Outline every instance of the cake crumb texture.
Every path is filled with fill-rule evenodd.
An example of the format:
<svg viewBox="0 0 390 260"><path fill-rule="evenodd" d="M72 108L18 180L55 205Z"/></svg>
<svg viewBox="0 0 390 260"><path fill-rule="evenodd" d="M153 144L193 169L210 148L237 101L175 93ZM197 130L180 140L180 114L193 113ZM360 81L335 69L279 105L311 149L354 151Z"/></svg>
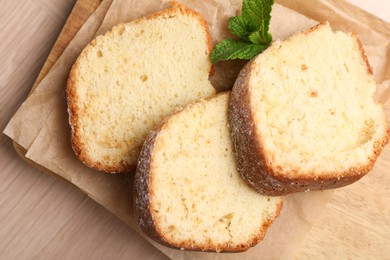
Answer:
<svg viewBox="0 0 390 260"><path fill-rule="evenodd" d="M177 3L175 6L145 18L116 26L104 35L96 38L83 50L72 69L67 86L68 105L72 130L72 144L77 155L84 163L92 168L109 172L127 172L134 169L142 144L149 132L164 116L185 105L199 98L204 98L216 93L208 79L211 68L210 56L211 48L211 39L205 20L198 14Z"/></svg>
<svg viewBox="0 0 390 260"><path fill-rule="evenodd" d="M265 196L259 194L249 187L241 178L237 171L227 116L229 93L223 93L207 100L201 100L188 106L181 111L165 120L158 130L153 132L145 143L136 172L135 189L135 197L136 217L141 228L159 242L177 248L184 248L188 250L194 250L224 252L236 252L246 250L263 239L268 227L279 214L282 204L282 198Z"/></svg>
<svg viewBox="0 0 390 260"><path fill-rule="evenodd" d="M311 189L323 189L344 186L359 179L369 171L389 138L389 130L382 106L374 101L373 97L376 87L371 68L357 35L332 31L328 23L323 23L305 32L297 34L283 42L278 41L247 65L241 73L233 88L229 114L233 137L238 157L239 171L251 186L262 193L279 195Z"/></svg>

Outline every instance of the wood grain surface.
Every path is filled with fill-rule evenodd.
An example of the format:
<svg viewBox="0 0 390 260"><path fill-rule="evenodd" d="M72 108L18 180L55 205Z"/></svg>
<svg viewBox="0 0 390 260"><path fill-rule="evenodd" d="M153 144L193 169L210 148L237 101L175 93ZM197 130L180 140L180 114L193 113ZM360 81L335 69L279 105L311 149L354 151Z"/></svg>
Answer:
<svg viewBox="0 0 390 260"><path fill-rule="evenodd" d="M164 255L144 240L139 235L74 187L59 179L42 173L24 161L16 152L10 139L1 134L0 142L0 259L167 259ZM0 61L1 113L0 126L4 129L8 121L27 96L33 85L46 74L82 24L96 8L102 0L25 0L21 1L3 0L0 4ZM383 195L390 195L389 183L381 183L382 176L368 176L363 180L345 188L336 190L335 195L323 215L310 232L301 248L297 248L296 259L390 259L390 208ZM385 0L377 1L367 1L349 0L355 4L390 22L390 2ZM385 174L388 170L384 168L381 172Z"/></svg>

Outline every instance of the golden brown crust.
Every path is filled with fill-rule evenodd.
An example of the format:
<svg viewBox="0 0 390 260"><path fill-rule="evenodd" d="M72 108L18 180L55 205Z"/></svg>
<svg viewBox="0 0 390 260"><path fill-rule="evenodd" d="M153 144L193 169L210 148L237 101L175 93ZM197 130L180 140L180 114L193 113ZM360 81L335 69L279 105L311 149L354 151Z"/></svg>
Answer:
<svg viewBox="0 0 390 260"><path fill-rule="evenodd" d="M319 29L320 27L325 26L326 26L327 22L322 22L320 23L319 23L304 31L302 33L306 35L314 31Z"/></svg>
<svg viewBox="0 0 390 260"><path fill-rule="evenodd" d="M71 129L71 144L74 151L79 160L89 167L99 171L103 171L108 173L129 172L134 170L136 166L128 166L123 162L115 166L107 165L101 162L96 162L95 160L91 159L87 152L86 153L87 149L80 135L79 130L78 122L79 114L79 110L77 105L78 101L78 97L75 93L75 89L77 86L77 78L76 74L78 69L79 59L86 54L82 53L72 68L68 79L66 91L69 118L69 122Z"/></svg>
<svg viewBox="0 0 390 260"><path fill-rule="evenodd" d="M276 210L274 218L265 221L258 232L257 236L248 241L239 245L234 246L229 243L214 245L211 240L208 244L199 244L195 241L189 240L181 242L173 241L167 239L159 228L159 222L151 206L153 204L152 171L151 167L153 159L152 155L159 133L164 127L167 122L174 116L182 110L180 109L164 118L155 128L150 134L144 143L138 163L135 176L133 197L134 199L134 204L135 219L142 231L155 241L163 245L173 248L185 250L211 252L240 252L245 251L259 243L265 236L268 228L279 215L281 211L283 203L283 199L281 198ZM227 93L226 91L205 99L208 100ZM196 101L183 109L188 109L193 105L200 101Z"/></svg>
<svg viewBox="0 0 390 260"><path fill-rule="evenodd" d="M254 123L254 119L250 108L249 87L248 89L250 74L254 65L253 59L246 65L240 73L233 87L229 103L229 123L231 128L232 139L237 161L237 165L239 173L248 184L251 187L260 193L272 195L283 194L284 188L278 183L274 183L272 176L268 172L270 171L265 160L265 156L256 133L256 127Z"/></svg>
<svg viewBox="0 0 390 260"><path fill-rule="evenodd" d="M151 198L152 194L150 184L151 184L150 177L151 156L156 140L158 133L163 125L159 125L156 129L152 131L146 140L142 149L137 166L135 177L134 184L133 200L135 219L142 231L154 240L162 244L167 244L161 237L158 233L152 217L152 213L150 207Z"/></svg>
<svg viewBox="0 0 390 260"><path fill-rule="evenodd" d="M85 144L82 137L80 135L78 122L79 116L79 109L77 105L79 101L75 89L77 88L78 68L80 60L84 57L90 48L96 45L96 39L94 39L83 50L70 71L66 89L68 109L69 119L69 123L71 127L71 143L74 151L79 160L92 169L109 173L123 173L135 171L135 165L130 165L126 162L122 161L114 165L109 165L102 162L93 160L89 155ZM190 15L199 21L205 32L206 36L206 42L209 53L212 51L212 44L211 35L207 23L203 17L192 9L187 8L183 5L176 2L171 2L172 7L163 10L142 18L133 21L130 23L137 23L144 20L156 19L160 17L173 17L178 13ZM112 29L113 30L107 32L106 35L111 34L121 26L124 24L119 24ZM210 75L212 72L212 65L209 72Z"/></svg>
<svg viewBox="0 0 390 260"><path fill-rule="evenodd" d="M266 154L260 141L261 137L257 135L255 121L251 110L249 80L255 62L251 61L244 68L240 73L233 88L229 105L229 120L239 173L248 184L259 193L272 196L278 196L285 195L296 192L311 190L320 190L336 188L348 185L360 179L371 170L376 160L383 148L389 142L390 129L387 129L386 135L380 140L374 144L374 152L367 165L348 169L343 172L334 172L322 173L321 176L316 176L315 173L296 177L294 172L288 175L278 172L278 169L273 169L266 161ZM360 47L361 53L367 64L368 73L372 73L363 49L359 40L357 38ZM308 30L311 32L323 25L320 24Z"/></svg>
<svg viewBox="0 0 390 260"><path fill-rule="evenodd" d="M356 33L351 33L352 37L354 37L359 47L360 52L362 57L366 64L367 70L370 74L373 74L373 72L372 68L369 63L367 56L366 56L364 48L360 40L360 39Z"/></svg>

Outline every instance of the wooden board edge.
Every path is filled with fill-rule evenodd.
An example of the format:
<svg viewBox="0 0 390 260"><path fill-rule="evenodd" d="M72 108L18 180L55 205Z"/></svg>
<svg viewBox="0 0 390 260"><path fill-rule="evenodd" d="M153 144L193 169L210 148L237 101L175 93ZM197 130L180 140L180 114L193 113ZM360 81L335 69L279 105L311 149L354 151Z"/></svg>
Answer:
<svg viewBox="0 0 390 260"><path fill-rule="evenodd" d="M62 54L65 49L68 45L73 39L76 34L82 26L93 13L101 3L104 0L77 0L59 35L54 44L41 70L36 79L30 92L30 94L32 93L44 77L45 77L52 67Z"/></svg>

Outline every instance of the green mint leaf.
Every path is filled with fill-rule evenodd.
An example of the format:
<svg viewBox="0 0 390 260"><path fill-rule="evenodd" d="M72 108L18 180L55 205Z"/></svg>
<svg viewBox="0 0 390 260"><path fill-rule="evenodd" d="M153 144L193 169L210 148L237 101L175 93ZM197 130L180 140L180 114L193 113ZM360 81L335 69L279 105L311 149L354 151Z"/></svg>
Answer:
<svg viewBox="0 0 390 260"><path fill-rule="evenodd" d="M265 35L265 41L267 44L268 46L272 41L272 37L271 33L267 32Z"/></svg>
<svg viewBox="0 0 390 260"><path fill-rule="evenodd" d="M262 43L260 33L261 32L257 31L252 33L248 36L249 41L255 44L260 44Z"/></svg>
<svg viewBox="0 0 390 260"><path fill-rule="evenodd" d="M243 0L242 9L242 15L230 18L228 22L228 27L232 34L241 39L236 40L232 39L225 39L216 45L211 55L211 60L213 64L220 60L243 59L250 59L257 55L268 47L272 40L272 36L269 32L269 28L272 6L275 0Z"/></svg>
<svg viewBox="0 0 390 260"><path fill-rule="evenodd" d="M265 45L255 44L241 40L230 39L226 39L217 44L213 51L211 55L211 59L212 63L217 63L215 62L223 60L242 59L251 59L269 46Z"/></svg>
<svg viewBox="0 0 390 260"><path fill-rule="evenodd" d="M244 40L249 41L248 37L251 33L252 32L256 30L256 27L254 23L245 19L241 16L237 16L235 17L231 17L228 22L228 27L231 33L236 36Z"/></svg>
<svg viewBox="0 0 390 260"><path fill-rule="evenodd" d="M272 6L275 0L243 0L242 11L242 15L243 19L250 21L256 26L256 31L260 31L260 37L262 44L269 44L272 40L272 36L269 33L269 25L270 23ZM270 37L271 36L271 40Z"/></svg>
<svg viewBox="0 0 390 260"><path fill-rule="evenodd" d="M264 35L263 36L261 31L257 31L252 33L248 36L248 40L251 42L255 44L259 44L268 45L271 43L272 39L272 35L269 33L268 32Z"/></svg>

